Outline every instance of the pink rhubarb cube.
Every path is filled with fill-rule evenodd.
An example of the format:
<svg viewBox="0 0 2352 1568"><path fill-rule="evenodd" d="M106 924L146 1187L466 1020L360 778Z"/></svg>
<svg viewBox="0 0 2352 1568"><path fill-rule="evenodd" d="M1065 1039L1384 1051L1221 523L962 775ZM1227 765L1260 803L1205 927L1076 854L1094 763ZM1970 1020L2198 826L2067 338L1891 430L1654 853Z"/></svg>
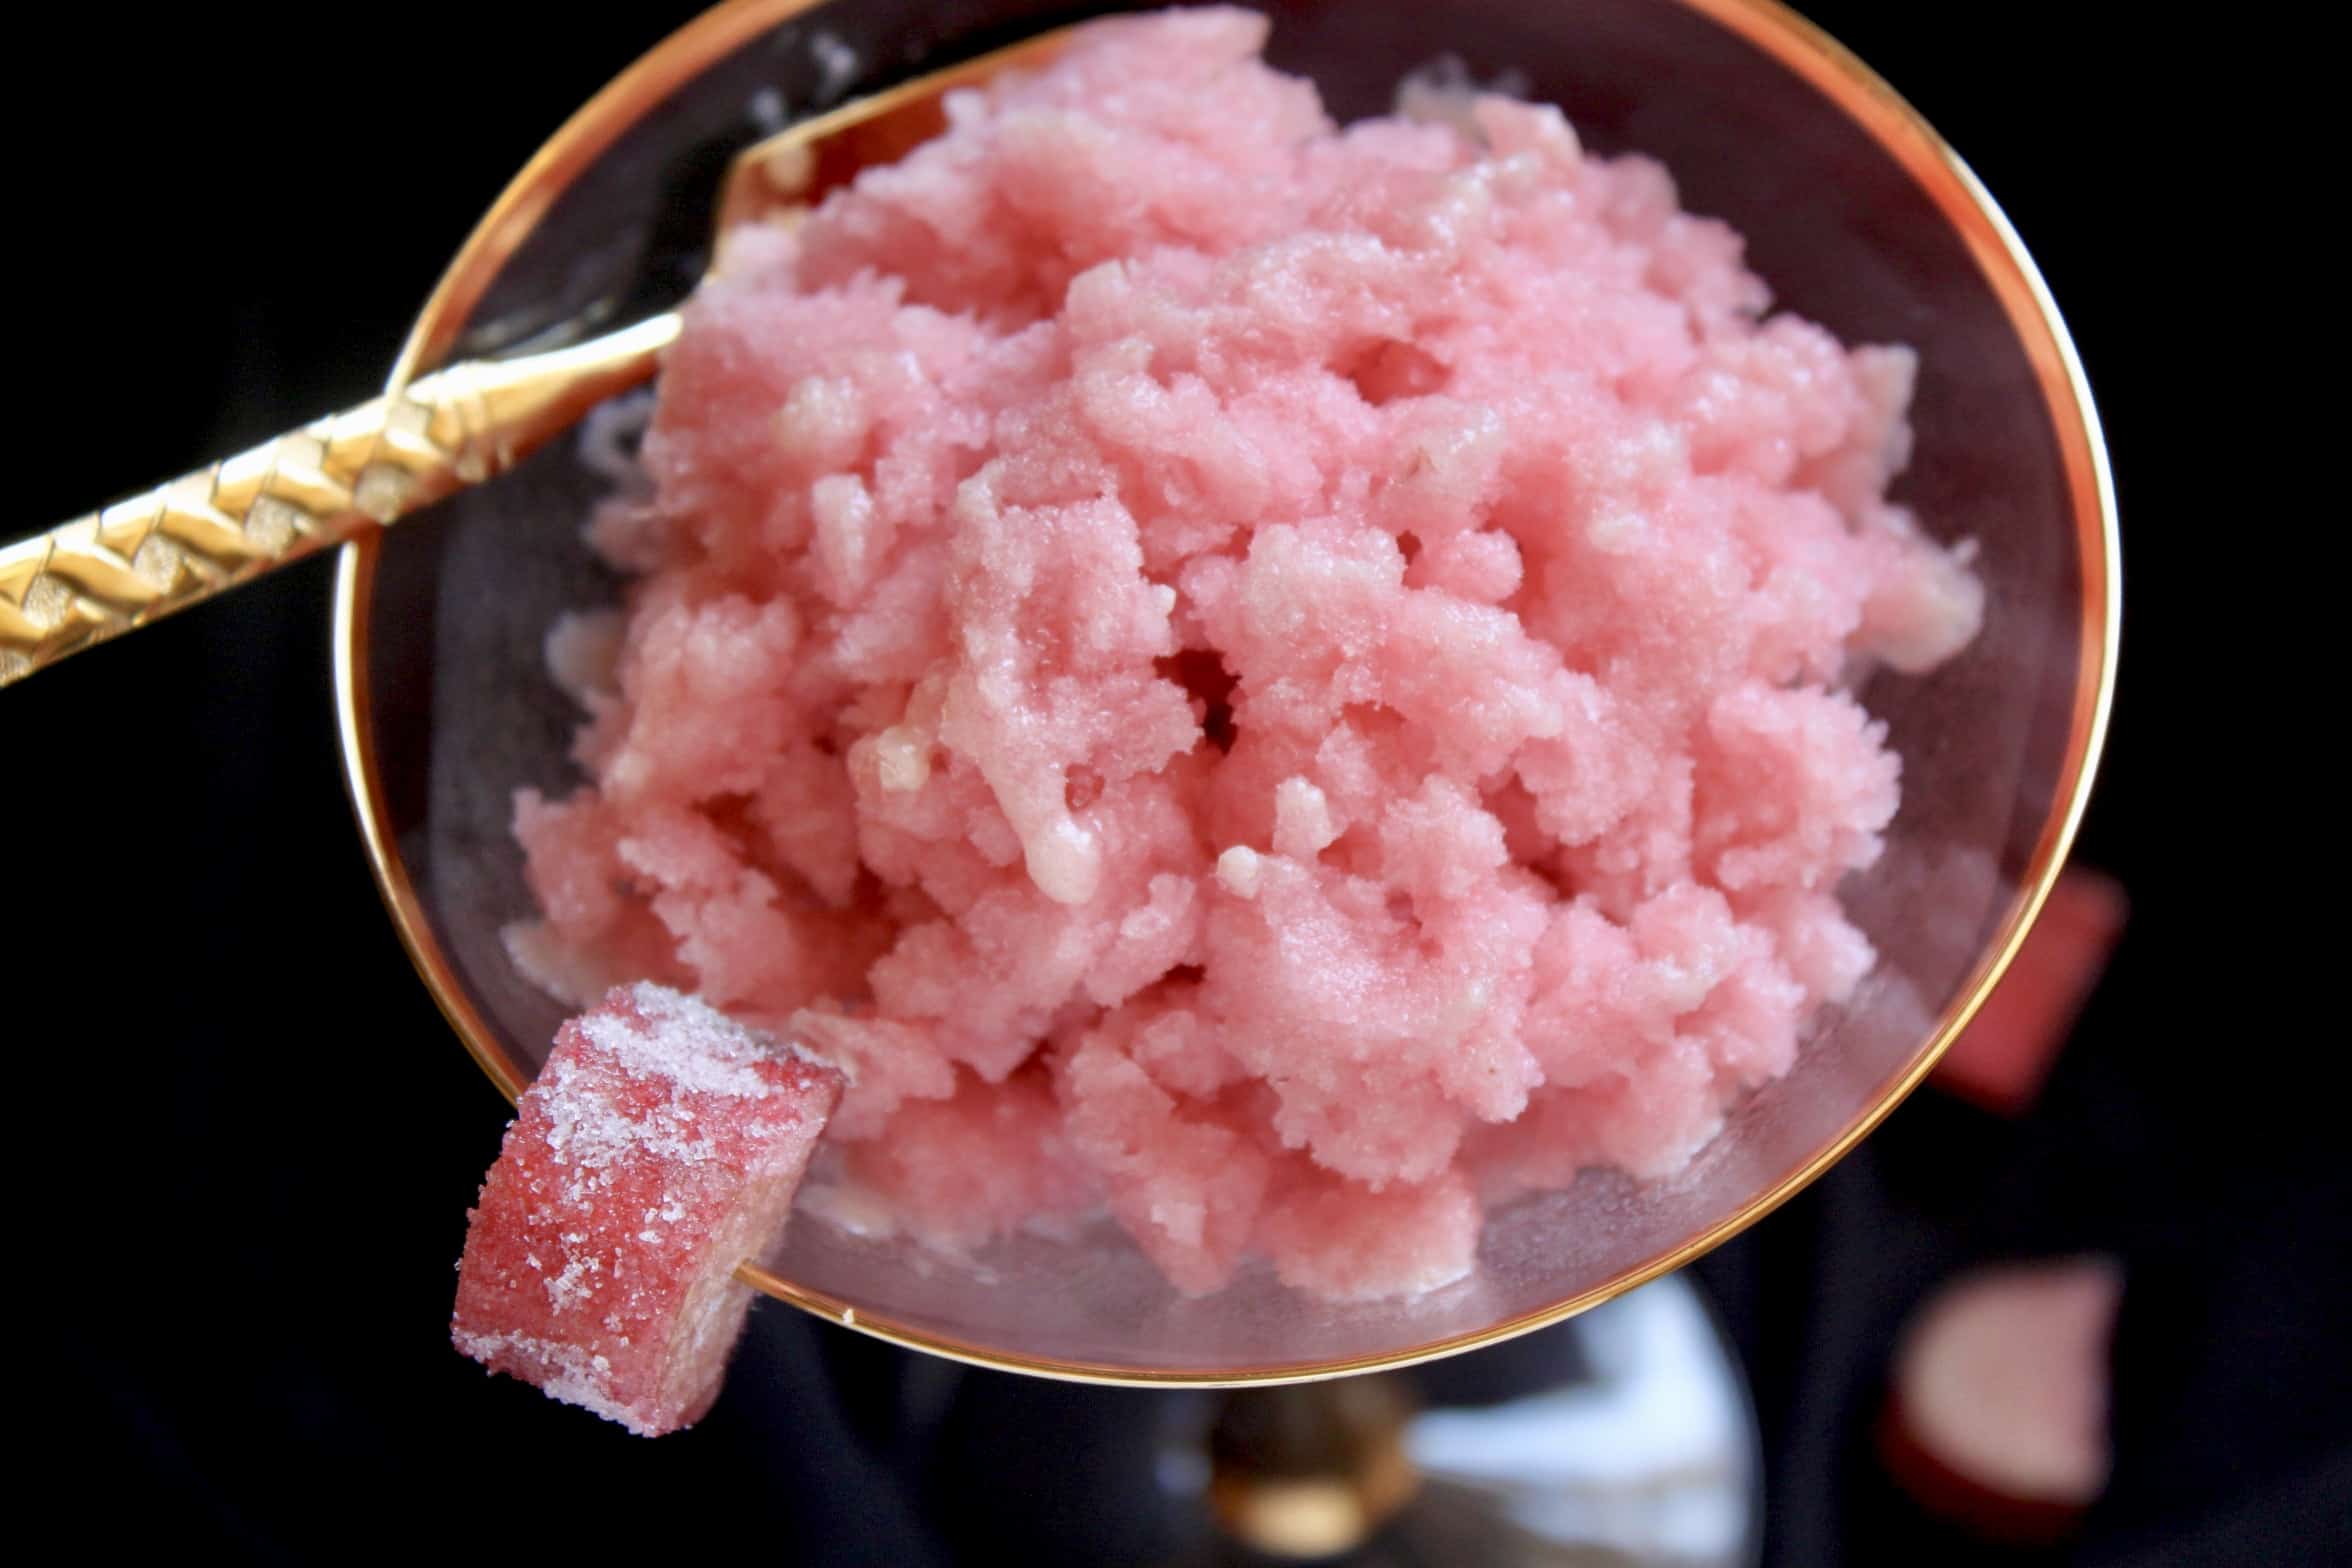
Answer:
<svg viewBox="0 0 2352 1568"><path fill-rule="evenodd" d="M1968 1027L1939 1062L1932 1080L1946 1091L2000 1116L2019 1116L2032 1106L2121 936L2129 907L2120 884L2099 873L2073 867L2060 875L2036 923L1999 985L1991 992Z"/></svg>
<svg viewBox="0 0 2352 1568"><path fill-rule="evenodd" d="M713 1403L754 1292L731 1278L737 1263L759 1253L782 1229L813 1149L844 1089L843 1075L819 1060L738 1026L698 999L651 984L613 990L597 1008L562 1025L547 1063L521 1103L470 1217L453 1320L454 1343L472 1358L650 1437L689 1426Z"/></svg>

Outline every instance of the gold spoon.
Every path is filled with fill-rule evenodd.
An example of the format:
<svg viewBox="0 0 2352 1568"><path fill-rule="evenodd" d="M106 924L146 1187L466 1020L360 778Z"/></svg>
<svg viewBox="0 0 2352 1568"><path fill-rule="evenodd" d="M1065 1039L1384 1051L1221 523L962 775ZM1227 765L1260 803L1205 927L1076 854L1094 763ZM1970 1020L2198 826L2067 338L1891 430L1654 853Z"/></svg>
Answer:
<svg viewBox="0 0 2352 1568"><path fill-rule="evenodd" d="M461 362L174 481L0 550L0 687L79 651L503 473L598 404L650 378L681 324L671 310L573 346L509 359ZM795 124L738 153L727 171L715 219L721 262L726 235L748 221L788 221L864 168L892 161L945 129L944 94L983 83L1012 68L1041 64L1067 42L1067 27L921 77Z"/></svg>

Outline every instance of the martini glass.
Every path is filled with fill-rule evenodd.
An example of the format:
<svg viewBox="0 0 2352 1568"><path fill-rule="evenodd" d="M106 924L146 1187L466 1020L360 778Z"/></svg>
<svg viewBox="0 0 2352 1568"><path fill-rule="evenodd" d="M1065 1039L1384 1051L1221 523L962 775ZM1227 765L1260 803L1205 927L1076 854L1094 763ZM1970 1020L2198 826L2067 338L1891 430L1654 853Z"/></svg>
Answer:
<svg viewBox="0 0 2352 1568"><path fill-rule="evenodd" d="M1259 1269L1209 1298L1181 1298L1108 1223L1066 1239L1017 1236L963 1263L805 1218L741 1276L771 1295L895 1343L1012 1371L1116 1383L1235 1384L1294 1381L1404 1365L1496 1342L1565 1319L1687 1262L1755 1221L1833 1163L1922 1079L2000 975L2062 863L2096 763L2113 679L2119 589L2114 511L2095 414L2064 327L2015 235L1963 164L1887 86L1825 36L1770 0L1456 0L1442 11L1378 0L1271 0L1273 65L1312 77L1342 121L1385 110L1397 79L1449 51L1480 77L1511 68L1530 96L1560 103L1590 147L1661 157L1676 175L1685 206L1737 226L1779 303L1853 342L1908 342L1920 352L1913 458L1897 492L1940 538L1975 538L1989 602L1983 633L1932 677L1874 682L1862 694L1905 761L1905 800L1881 861L1844 892L1882 962L1857 997L1821 1023L1789 1075L1750 1096L1688 1171L1655 1183L1601 1170L1491 1214L1472 1278L1416 1300L1340 1307L1291 1293ZM510 1098L532 1077L562 1010L512 969L497 932L531 909L508 826L514 789L569 792L572 710L544 673L541 640L558 613L615 599L620 586L585 550L578 525L610 483L591 442L563 440L500 479L343 548L336 598L336 680L347 775L378 882L416 966L466 1047ZM704 268L710 202L731 154L790 117L1107 9L1007 0L939 7L916 0L741 0L706 14L649 53L559 130L487 214L416 321L394 382L454 359L548 347L673 304Z"/></svg>

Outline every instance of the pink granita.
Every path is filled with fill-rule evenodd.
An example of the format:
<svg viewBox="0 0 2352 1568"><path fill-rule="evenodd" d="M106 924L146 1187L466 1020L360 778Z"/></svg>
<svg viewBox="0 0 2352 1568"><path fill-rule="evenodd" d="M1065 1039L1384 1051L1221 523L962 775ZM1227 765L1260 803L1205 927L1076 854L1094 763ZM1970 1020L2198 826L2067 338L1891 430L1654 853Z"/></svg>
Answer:
<svg viewBox="0 0 2352 1568"><path fill-rule="evenodd" d="M1964 551L1933 544L1885 491L1906 458L1913 357L1776 315L1729 227L1682 213L1659 165L1587 156L1557 109L1486 96L1335 129L1310 86L1261 64L1262 18L1197 10L1093 25L1050 69L951 98L948 134L835 194L796 228L747 234L689 308L641 454L645 484L594 520L596 548L634 574L623 621L566 624L550 649L590 714L575 749L589 782L562 802L523 793L515 818L543 919L510 933L517 961L559 994L650 975L836 1057L854 1078L831 1134L865 1203L943 1245L1108 1208L1183 1291L1213 1291L1252 1255L1307 1292L1352 1299L1430 1289L1472 1267L1481 1204L1603 1164L1654 1177L1685 1163L1746 1089L1786 1071L1819 1008L1847 997L1875 955L1837 903L1839 879L1872 863L1897 806L1899 761L1850 690L1864 667L1926 671L1974 635L1982 597Z"/></svg>

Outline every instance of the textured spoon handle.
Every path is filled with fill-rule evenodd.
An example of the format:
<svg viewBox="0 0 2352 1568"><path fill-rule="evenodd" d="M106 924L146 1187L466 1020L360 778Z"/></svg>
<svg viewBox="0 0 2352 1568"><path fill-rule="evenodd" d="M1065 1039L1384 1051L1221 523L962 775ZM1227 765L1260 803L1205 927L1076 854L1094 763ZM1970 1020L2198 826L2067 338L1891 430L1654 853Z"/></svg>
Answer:
<svg viewBox="0 0 2352 1568"><path fill-rule="evenodd" d="M100 642L500 473L601 401L648 377L679 323L667 314L575 347L512 360L462 363L41 535L0 548L0 687Z"/></svg>

